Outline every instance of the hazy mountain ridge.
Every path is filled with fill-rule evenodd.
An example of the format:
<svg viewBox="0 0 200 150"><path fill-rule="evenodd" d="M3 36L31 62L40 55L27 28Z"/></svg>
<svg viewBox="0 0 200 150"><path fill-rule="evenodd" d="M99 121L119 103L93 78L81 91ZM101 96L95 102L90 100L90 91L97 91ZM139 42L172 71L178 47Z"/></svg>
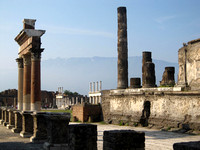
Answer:
<svg viewBox="0 0 200 150"><path fill-rule="evenodd" d="M103 83L103 89L113 89L117 87L117 57L82 57L78 58L69 58L68 59L60 58L51 59L42 61L42 89L48 89L46 90L56 89L60 86L64 86L64 89L68 89L72 91L76 91L82 94L87 94L89 89L89 82L100 81L100 79ZM129 81L131 77L142 77L142 56L135 56L133 57L129 57L128 61L129 63ZM173 63L160 60L152 60L155 64L156 74L156 79L158 86L161 79L162 79L162 75L165 67L170 66L174 66L176 71L175 78L176 80L178 69L178 63Z"/></svg>

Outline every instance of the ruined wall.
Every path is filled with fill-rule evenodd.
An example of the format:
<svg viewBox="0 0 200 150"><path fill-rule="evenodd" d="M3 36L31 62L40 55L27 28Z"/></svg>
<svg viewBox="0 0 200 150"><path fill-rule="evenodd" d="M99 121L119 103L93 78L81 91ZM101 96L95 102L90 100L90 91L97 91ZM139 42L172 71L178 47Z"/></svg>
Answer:
<svg viewBox="0 0 200 150"><path fill-rule="evenodd" d="M185 43L183 47L179 49L178 55L179 59L179 68L178 81L178 85L182 86L188 84L191 90L199 90L200 88L199 84L200 84L200 47L200 39L196 39L198 40L194 40L187 43L187 46Z"/></svg>
<svg viewBox="0 0 200 150"><path fill-rule="evenodd" d="M91 121L93 122L102 121L102 112L101 105L84 104L77 104L79 105L74 105L72 111L73 117L77 118L80 121L84 122ZM92 120L89 120L89 116L90 118Z"/></svg>
<svg viewBox="0 0 200 150"><path fill-rule="evenodd" d="M200 130L200 93L194 92L158 92L160 91L155 92L151 91L147 92L132 92L128 89L124 90L113 90L103 91L102 102L102 106L104 121L111 123L118 124L122 122L125 124L128 123L129 125L140 124L140 123L144 126L148 125L153 125L163 127L181 127L182 124L187 124L193 129Z"/></svg>

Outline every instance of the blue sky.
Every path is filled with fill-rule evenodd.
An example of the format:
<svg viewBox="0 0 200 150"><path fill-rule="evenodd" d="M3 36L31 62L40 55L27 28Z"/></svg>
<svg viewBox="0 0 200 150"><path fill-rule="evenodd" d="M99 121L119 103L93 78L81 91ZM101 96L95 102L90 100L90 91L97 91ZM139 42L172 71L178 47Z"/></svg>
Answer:
<svg viewBox="0 0 200 150"><path fill-rule="evenodd" d="M0 6L0 69L18 68L15 60L18 56L18 46L14 39L21 30L23 26L21 21L25 18L37 19L36 24L36 29L43 29L47 31L42 38L42 47L46 49L42 54L42 60L59 57L63 58L76 57L91 57L95 56L112 57L117 57L117 7L122 6L127 6L128 36L128 52L129 56L141 56L142 51L152 51L153 58L173 62L178 62L178 49L182 47L182 43L195 39L200 38L200 8L199 10L200 0L56 0L0 0Z"/></svg>

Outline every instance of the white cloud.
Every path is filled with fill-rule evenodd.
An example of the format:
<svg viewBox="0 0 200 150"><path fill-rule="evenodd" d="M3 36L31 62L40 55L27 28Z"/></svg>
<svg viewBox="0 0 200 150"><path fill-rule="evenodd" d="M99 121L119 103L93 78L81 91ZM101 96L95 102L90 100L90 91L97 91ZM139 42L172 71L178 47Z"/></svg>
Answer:
<svg viewBox="0 0 200 150"><path fill-rule="evenodd" d="M162 24L177 17L178 16L173 15L171 16L165 16L157 18L155 20L157 23Z"/></svg>
<svg viewBox="0 0 200 150"><path fill-rule="evenodd" d="M76 35L85 35L96 36L100 36L108 38L115 38L115 35L113 33L109 32L102 31L98 31L86 29L72 28L67 27L53 26L49 26L45 25L42 27L46 30L47 30L48 33L57 34L61 34Z"/></svg>

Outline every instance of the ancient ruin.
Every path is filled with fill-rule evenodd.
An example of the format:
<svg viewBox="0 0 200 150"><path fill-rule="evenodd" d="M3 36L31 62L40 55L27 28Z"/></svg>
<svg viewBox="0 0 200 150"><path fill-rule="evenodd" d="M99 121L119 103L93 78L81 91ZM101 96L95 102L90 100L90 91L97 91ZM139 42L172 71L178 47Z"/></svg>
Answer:
<svg viewBox="0 0 200 150"><path fill-rule="evenodd" d="M23 22L23 30L16 36L15 40L19 45L20 46L18 55L20 56L16 60L18 63L18 102L19 110L33 110L31 111L40 110L41 108L41 95L40 74L40 64L41 54L44 50L41 46L41 37L45 32L45 30L35 30L35 24L36 20L30 19L24 19ZM23 92L23 97L22 95Z"/></svg>
<svg viewBox="0 0 200 150"><path fill-rule="evenodd" d="M175 84L174 74L175 72L175 67L165 67L165 70L162 77L162 81L160 81L160 86L174 86Z"/></svg>

